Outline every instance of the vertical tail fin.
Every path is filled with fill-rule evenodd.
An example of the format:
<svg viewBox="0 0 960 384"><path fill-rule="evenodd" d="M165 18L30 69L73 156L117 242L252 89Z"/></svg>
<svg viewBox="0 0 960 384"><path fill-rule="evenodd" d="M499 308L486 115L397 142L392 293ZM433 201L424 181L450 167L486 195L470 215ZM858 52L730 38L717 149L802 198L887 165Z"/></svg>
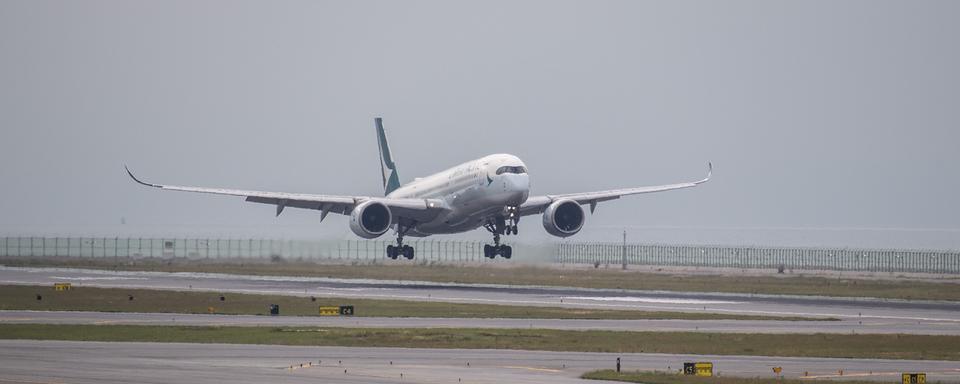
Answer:
<svg viewBox="0 0 960 384"><path fill-rule="evenodd" d="M378 117L374 119L378 138L378 144L381 162L381 170L383 179L384 193L385 196L389 194L400 187L399 179L395 164L392 159L382 122L382 118Z"/></svg>

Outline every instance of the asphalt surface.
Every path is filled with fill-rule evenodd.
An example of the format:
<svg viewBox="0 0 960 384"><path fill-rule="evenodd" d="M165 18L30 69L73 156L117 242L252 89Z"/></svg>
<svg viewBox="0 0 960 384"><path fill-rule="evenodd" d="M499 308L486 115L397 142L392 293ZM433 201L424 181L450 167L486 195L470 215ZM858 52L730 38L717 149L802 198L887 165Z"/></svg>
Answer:
<svg viewBox="0 0 960 384"><path fill-rule="evenodd" d="M810 377L839 378L841 369L845 378L899 382L900 372L926 372L928 381L960 381L960 366L957 362L773 357L546 352L534 351L368 348L159 343L117 343L15 340L0 340L0 381L30 383L230 383L410 383L583 383L578 376L587 371L614 367L616 358L620 356L623 369L658 370L679 369L684 361L712 361L716 373L727 376L772 377L772 368L779 366L786 377L799 377L807 373Z"/></svg>
<svg viewBox="0 0 960 384"><path fill-rule="evenodd" d="M0 267L0 284L15 284L48 285L57 282L68 282L81 286L189 290L305 296L322 296L513 305L696 312L730 313L755 315L827 317L863 321L867 319L886 322L891 326L915 324L919 322L960 323L960 302L918 301L823 297L622 290L414 282L333 279L325 278L238 275L199 273L127 272L74 269Z"/></svg>
<svg viewBox="0 0 960 384"><path fill-rule="evenodd" d="M541 306L751 314L755 315L833 317L842 321L762 321L479 319L255 316L19 311L0 311L0 323L106 324L391 327L471 327L733 332L806 333L810 332L960 334L960 303L788 296L639 291L310 278L185 273L125 272L66 269L0 267L0 284L46 285L64 281L83 286L271 294ZM624 369L677 370L684 361L713 361L719 374L733 376L772 376L772 367L781 366L786 377L852 378L893 382L905 371L926 372L930 381L960 382L960 362L643 354L620 354L487 350L454 350L199 344L125 343L0 340L0 382L50 383L171 382L211 383L314 382L351 383L540 383L582 382L577 376L589 370L613 367L616 357L621 357Z"/></svg>
<svg viewBox="0 0 960 384"><path fill-rule="evenodd" d="M742 320L590 320L568 319L494 319L472 318L393 318L356 316L352 317L319 317L191 314L48 311L0 311L0 324L34 323L55 324L92 324L226 326L307 326L330 327L397 328L526 328L574 330L721 332L726 333L794 333L801 334L824 333L853 334L903 334L960 335L960 324L952 322L927 322L904 324L875 319L863 321L846 320L840 321L764 321Z"/></svg>

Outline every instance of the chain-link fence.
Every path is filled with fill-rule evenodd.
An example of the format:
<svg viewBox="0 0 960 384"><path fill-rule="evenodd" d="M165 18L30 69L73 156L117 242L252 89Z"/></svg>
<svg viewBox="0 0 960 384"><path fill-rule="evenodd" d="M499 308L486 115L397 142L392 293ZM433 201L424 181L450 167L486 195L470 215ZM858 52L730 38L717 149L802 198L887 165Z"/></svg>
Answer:
<svg viewBox="0 0 960 384"><path fill-rule="evenodd" d="M290 259L316 260L367 261L386 258L386 245L394 244L394 240L350 240L316 241L262 239L203 239L181 238L106 238L74 237L2 237L0 241L0 256L13 257L57 256L62 257L90 257L143 258L147 257L205 259L267 259L279 257ZM469 241L424 239L409 239L404 243L416 248L416 260L428 262L432 261L453 263L462 262L493 262L483 256L483 242Z"/></svg>
<svg viewBox="0 0 960 384"><path fill-rule="evenodd" d="M813 270L950 274L960 274L960 252L952 251L875 249L840 249L818 248L709 246L685 245L653 245L606 243L571 243L559 243L556 261L560 263L581 264L615 264L720 268Z"/></svg>
<svg viewBox="0 0 960 384"><path fill-rule="evenodd" d="M548 262L568 264L615 264L719 268L812 270L960 274L960 252L952 251L753 247L563 242L558 244L532 245L514 244L514 262ZM0 257L22 257L39 256L141 258L147 257L205 259L260 259L283 258L322 261L369 262L386 258L385 249L394 240L341 240L319 241L256 239L127 238L52 237L1 237L0 242ZM408 239L407 244L415 248L417 262L469 263L474 262L503 262L503 258L489 259L483 257L483 242L433 239Z"/></svg>

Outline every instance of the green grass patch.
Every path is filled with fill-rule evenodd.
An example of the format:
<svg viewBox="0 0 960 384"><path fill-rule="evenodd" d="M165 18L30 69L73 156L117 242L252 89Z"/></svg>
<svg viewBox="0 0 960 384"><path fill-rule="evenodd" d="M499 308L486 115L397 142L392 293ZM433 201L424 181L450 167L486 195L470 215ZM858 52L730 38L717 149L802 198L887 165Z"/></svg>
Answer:
<svg viewBox="0 0 960 384"><path fill-rule="evenodd" d="M710 313L654 312L626 310L604 310L572 308L406 301L318 297L314 299L307 297L228 293L222 294L225 300L220 300L221 294L214 292L82 287L75 287L69 291L56 292L51 286L0 285L0 310L92 311L103 312L190 313L207 313L210 307L217 314L268 315L268 304L280 305L280 314L286 316L318 316L318 306L354 305L357 316L372 317L494 318L557 319L673 319L708 320L732 319L737 320L819 320L815 318L791 317L776 317ZM41 295L43 300L37 300L36 295Z"/></svg>
<svg viewBox="0 0 960 384"><path fill-rule="evenodd" d="M185 326L86 325L0 324L0 339L11 339L217 343L317 346L434 348L497 349L590 352L744 355L932 360L960 360L960 336L902 335L845 335L825 334L803 335L747 334L721 334L682 332L575 331L536 329L384 329L317 327L207 327Z"/></svg>
<svg viewBox="0 0 960 384"><path fill-rule="evenodd" d="M598 370L585 373L580 377L586 379L616 381L635 383L656 384L812 384L838 383L832 380L798 379L758 378L726 377L703 377L683 375L677 373L636 371L618 373L614 370ZM859 381L843 380L842 384L877 384L877 381Z"/></svg>
<svg viewBox="0 0 960 384"><path fill-rule="evenodd" d="M531 266L499 267L441 265L391 265L387 264L355 265L335 265L295 262L240 261L168 259L125 259L107 258L26 257L3 259L4 265L13 266L73 267L103 269L178 272L198 272L263 275L410 280L440 282L532 285L647 290L807 295L960 301L960 282L930 282L899 280L879 280L791 275L752 276L692 275L597 269L579 269L569 270Z"/></svg>

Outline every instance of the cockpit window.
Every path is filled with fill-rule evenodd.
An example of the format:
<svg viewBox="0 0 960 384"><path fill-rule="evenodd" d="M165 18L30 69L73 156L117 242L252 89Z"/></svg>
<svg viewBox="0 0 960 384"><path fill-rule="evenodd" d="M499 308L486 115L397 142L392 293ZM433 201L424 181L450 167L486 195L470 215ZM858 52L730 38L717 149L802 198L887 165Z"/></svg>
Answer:
<svg viewBox="0 0 960 384"><path fill-rule="evenodd" d="M522 166L503 166L498 169L496 173L498 175L506 173L519 174L524 174L526 173L526 169Z"/></svg>

